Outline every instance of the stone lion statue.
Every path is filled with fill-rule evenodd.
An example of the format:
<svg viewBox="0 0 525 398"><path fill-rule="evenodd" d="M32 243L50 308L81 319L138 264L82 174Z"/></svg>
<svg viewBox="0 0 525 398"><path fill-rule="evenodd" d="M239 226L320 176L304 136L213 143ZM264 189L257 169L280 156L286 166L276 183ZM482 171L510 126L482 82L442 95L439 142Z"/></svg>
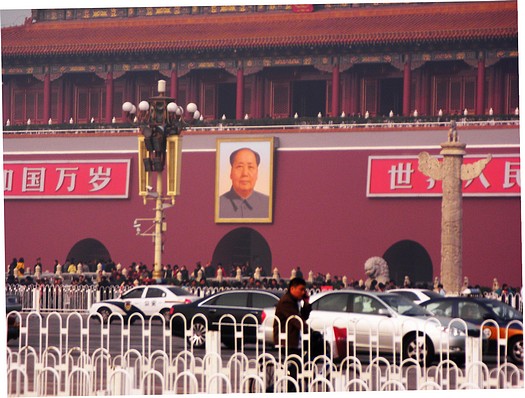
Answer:
<svg viewBox="0 0 525 398"><path fill-rule="evenodd" d="M376 279L378 283L382 283L386 284L390 280L389 275L389 268L387 262L381 257L376 256L370 258L366 261L364 265L365 273L369 278L365 281L365 286L369 287L372 280Z"/></svg>

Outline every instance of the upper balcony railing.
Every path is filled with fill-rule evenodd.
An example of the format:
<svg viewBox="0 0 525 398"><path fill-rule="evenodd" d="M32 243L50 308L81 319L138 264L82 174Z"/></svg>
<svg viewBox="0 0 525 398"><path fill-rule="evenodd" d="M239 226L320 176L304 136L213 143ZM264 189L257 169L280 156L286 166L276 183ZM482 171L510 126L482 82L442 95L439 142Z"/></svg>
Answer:
<svg viewBox="0 0 525 398"><path fill-rule="evenodd" d="M281 130L283 131L326 130L379 129L397 129L401 128L428 129L446 128L452 120L456 121L458 126L469 127L486 127L519 126L519 115L466 116L452 115L438 117L368 117L336 117L310 118L306 117L298 118L263 119L223 120L199 121L187 131L208 133L246 131ZM3 126L3 136L15 135L68 134L84 135L95 134L138 134L139 128L128 123L104 123L68 124L19 125Z"/></svg>

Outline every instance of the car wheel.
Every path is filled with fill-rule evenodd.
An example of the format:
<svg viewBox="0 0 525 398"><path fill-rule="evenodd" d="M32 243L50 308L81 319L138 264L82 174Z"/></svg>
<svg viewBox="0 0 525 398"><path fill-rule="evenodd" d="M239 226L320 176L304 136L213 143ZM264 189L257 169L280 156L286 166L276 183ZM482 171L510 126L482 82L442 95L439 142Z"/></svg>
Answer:
<svg viewBox="0 0 525 398"><path fill-rule="evenodd" d="M433 357L433 348L432 344L427 336L426 341L427 342L423 342L422 338L417 338L416 334L412 334L405 337L403 341L403 357L404 359L408 358L416 360L421 366L430 365L432 361Z"/></svg>
<svg viewBox="0 0 525 398"><path fill-rule="evenodd" d="M193 335L188 338L188 342L195 348L202 348L205 346L206 336L206 326L201 322L194 322L192 326L192 334Z"/></svg>
<svg viewBox="0 0 525 398"><path fill-rule="evenodd" d="M98 312L100 314L102 319L102 323L106 324L107 323L108 323L111 312L107 307L103 307L99 309Z"/></svg>
<svg viewBox="0 0 525 398"><path fill-rule="evenodd" d="M508 354L509 360L513 363L517 365L522 365L524 357L523 344L523 336L516 336L509 340L508 350Z"/></svg>

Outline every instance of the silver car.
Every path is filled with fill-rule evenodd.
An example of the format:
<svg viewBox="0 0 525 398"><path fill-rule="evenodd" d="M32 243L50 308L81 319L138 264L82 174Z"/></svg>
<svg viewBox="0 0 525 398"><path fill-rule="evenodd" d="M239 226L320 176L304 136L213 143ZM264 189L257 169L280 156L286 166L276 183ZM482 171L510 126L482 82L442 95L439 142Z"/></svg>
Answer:
<svg viewBox="0 0 525 398"><path fill-rule="evenodd" d="M429 364L439 355L448 356L460 363L464 362L466 336L480 337L480 328L462 321L444 317L436 317L428 311L402 296L395 294L370 292L359 290L339 290L320 293L311 297L312 311L307 322L312 329L323 333L333 352L334 358L343 358L358 352L366 352L395 353L397 358L411 358L422 364ZM266 342L273 340L271 334L274 318L275 308L268 308L264 310L262 329L264 329ZM482 342L481 349L485 346Z"/></svg>

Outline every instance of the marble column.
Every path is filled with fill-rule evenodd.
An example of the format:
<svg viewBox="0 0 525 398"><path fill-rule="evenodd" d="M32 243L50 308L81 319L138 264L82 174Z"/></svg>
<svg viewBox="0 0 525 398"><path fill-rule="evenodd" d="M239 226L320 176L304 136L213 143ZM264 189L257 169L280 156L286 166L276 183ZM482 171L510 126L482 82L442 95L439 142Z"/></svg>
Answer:
<svg viewBox="0 0 525 398"><path fill-rule="evenodd" d="M441 239L441 281L446 292L455 293L460 291L462 284L462 191L461 168L465 153L466 144L459 142L446 142L441 144L442 149L440 153L443 157L442 204Z"/></svg>
<svg viewBox="0 0 525 398"><path fill-rule="evenodd" d="M465 153L466 144L459 142L458 134L456 128L456 123L452 122L447 141L441 144L442 149L440 153L443 157L442 163L425 152L420 153L418 169L427 176L433 179L442 181L442 211L441 234L441 281L446 292L450 295L458 295L461 291L463 279L462 270L462 181L470 180L478 177L491 159L491 154L486 158L470 164L462 164Z"/></svg>

